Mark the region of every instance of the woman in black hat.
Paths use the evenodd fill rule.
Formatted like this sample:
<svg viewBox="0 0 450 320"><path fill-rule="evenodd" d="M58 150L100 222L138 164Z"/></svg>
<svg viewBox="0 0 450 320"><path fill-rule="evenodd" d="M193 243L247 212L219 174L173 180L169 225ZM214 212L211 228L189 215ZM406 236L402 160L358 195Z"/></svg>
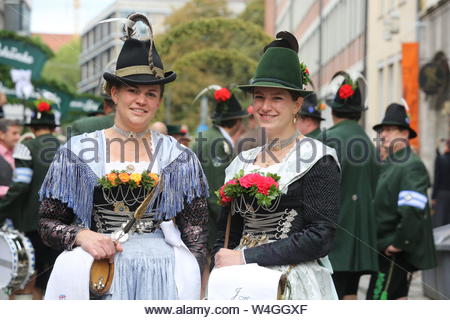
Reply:
<svg viewBox="0 0 450 320"><path fill-rule="evenodd" d="M62 147L51 167L41 190L42 203L41 236L48 245L67 250L80 247L96 260L107 259L114 262L115 270L111 288L102 298L111 299L198 299L200 292L200 271L206 251L207 212L206 197L208 190L206 180L197 158L190 150L178 144L174 139L147 129L161 102L165 84L175 80L176 74L171 71L165 72L153 40L151 25L144 15L133 14L128 17L124 44L120 53L114 73L103 73L107 83L105 89L117 106L114 126L108 129L73 137L68 144ZM149 29L149 38L144 40L133 39L133 24L138 21L144 22ZM149 197L149 203L144 207L145 211L129 229L127 223L134 217L134 213L144 200ZM153 190L142 187L147 174L152 180ZM86 294L76 297L70 288L62 288L73 296L65 298L85 298Z"/></svg>
<svg viewBox="0 0 450 320"><path fill-rule="evenodd" d="M226 169L226 181L231 180L241 169L247 174L256 170L263 173L275 173L280 176L279 185L282 194L274 203L280 202L269 209L253 205L238 207L247 200L236 201L223 209L216 245L215 266L219 268L226 266L253 263L281 271L287 276L291 291L284 293L287 299L337 299L331 276L331 266L326 256L332 244L338 207L339 181L339 167L335 152L314 139L304 139L295 126L295 119L305 96L312 93L304 89L306 75L301 68L297 53L298 45L296 38L288 32L279 32L275 41L268 45L257 67L256 74L249 85L239 86L252 94L255 119L266 132L269 140L268 144L241 153ZM232 208L238 208L231 219L230 249L223 248L228 215Z"/></svg>

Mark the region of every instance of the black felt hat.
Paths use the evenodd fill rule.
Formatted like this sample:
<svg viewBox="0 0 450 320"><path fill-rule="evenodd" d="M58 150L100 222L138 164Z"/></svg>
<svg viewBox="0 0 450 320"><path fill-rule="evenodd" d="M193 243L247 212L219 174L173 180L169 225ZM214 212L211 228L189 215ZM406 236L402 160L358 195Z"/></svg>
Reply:
<svg viewBox="0 0 450 320"><path fill-rule="evenodd" d="M131 37L135 31L132 27L126 27L125 41L118 57L114 73L106 72L102 75L108 83L123 83L133 85L156 84L163 84L176 80L176 72L170 71L165 72L162 61L157 51L153 38L152 28L147 18L143 14L136 13L131 15L127 18L133 26L136 21L141 21L146 24L149 29L149 39L145 40L139 40Z"/></svg>
<svg viewBox="0 0 450 320"><path fill-rule="evenodd" d="M343 113L348 113L361 112L367 109L364 105L360 84L357 80L353 80L348 73L343 71L339 71L331 78L333 79L339 76L343 76L344 78L337 91L333 100L327 102L333 110Z"/></svg>
<svg viewBox="0 0 450 320"><path fill-rule="evenodd" d="M50 101L42 100L36 100L34 103L33 113L29 123L23 124L30 127L37 126L41 126L56 127L60 125L56 124L55 115L52 110L52 105Z"/></svg>
<svg viewBox="0 0 450 320"><path fill-rule="evenodd" d="M236 119L244 118L248 116L248 112L245 110L243 110L241 105L233 93L229 89L225 88L222 88L214 91L214 97L215 105L214 112L211 118L214 123L218 123L222 121Z"/></svg>
<svg viewBox="0 0 450 320"><path fill-rule="evenodd" d="M299 115L313 118L317 119L321 121L325 120L325 119L321 117L321 103L318 102L316 94L313 93L306 97L304 99L302 106L300 110Z"/></svg>
<svg viewBox="0 0 450 320"><path fill-rule="evenodd" d="M374 126L373 129L378 132L385 126L397 126L409 130L409 139L414 139L412 138L418 137L416 131L410 127L410 118L408 115L404 106L396 103L392 103L387 107L385 115L381 123Z"/></svg>

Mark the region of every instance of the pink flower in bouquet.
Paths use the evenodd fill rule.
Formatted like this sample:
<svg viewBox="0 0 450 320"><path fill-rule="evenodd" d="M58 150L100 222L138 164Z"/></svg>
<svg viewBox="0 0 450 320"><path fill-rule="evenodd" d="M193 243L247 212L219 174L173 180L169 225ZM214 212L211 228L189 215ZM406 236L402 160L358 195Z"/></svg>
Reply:
<svg viewBox="0 0 450 320"><path fill-rule="evenodd" d="M268 195L269 193L269 191L272 185L275 185L277 189L278 187L278 183L271 177L262 177L265 179L261 179L261 181L257 184L258 190L258 192L264 194L264 195Z"/></svg>
<svg viewBox="0 0 450 320"><path fill-rule="evenodd" d="M251 173L249 174L248 174L239 179L239 182L242 187L246 188L250 188L253 186L258 186L258 185L265 177L262 176L258 173Z"/></svg>

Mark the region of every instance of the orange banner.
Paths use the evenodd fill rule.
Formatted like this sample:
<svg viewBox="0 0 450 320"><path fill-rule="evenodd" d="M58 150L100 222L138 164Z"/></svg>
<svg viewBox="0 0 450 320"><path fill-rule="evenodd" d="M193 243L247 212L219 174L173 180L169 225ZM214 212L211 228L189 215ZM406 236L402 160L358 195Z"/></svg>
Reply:
<svg viewBox="0 0 450 320"><path fill-rule="evenodd" d="M402 74L403 92L403 96L409 107L410 125L419 135L419 81L418 83L419 75L419 44L416 42L412 43L402 43ZM415 150L419 150L420 142L418 138L416 138L411 140L411 145Z"/></svg>

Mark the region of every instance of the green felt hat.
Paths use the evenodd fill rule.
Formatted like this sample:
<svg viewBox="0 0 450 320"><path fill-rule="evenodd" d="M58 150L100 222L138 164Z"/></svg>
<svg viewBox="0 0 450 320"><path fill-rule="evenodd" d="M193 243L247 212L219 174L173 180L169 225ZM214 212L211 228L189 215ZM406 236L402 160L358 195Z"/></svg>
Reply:
<svg viewBox="0 0 450 320"><path fill-rule="evenodd" d="M277 38L281 38L275 40L267 46L265 51L258 64L254 77L251 79L250 84L238 86L245 91L252 91L254 87L266 87L279 88L299 92L303 98L309 95L313 92L304 89L305 84L298 56L298 44L296 38L288 32L284 31L277 34Z"/></svg>

